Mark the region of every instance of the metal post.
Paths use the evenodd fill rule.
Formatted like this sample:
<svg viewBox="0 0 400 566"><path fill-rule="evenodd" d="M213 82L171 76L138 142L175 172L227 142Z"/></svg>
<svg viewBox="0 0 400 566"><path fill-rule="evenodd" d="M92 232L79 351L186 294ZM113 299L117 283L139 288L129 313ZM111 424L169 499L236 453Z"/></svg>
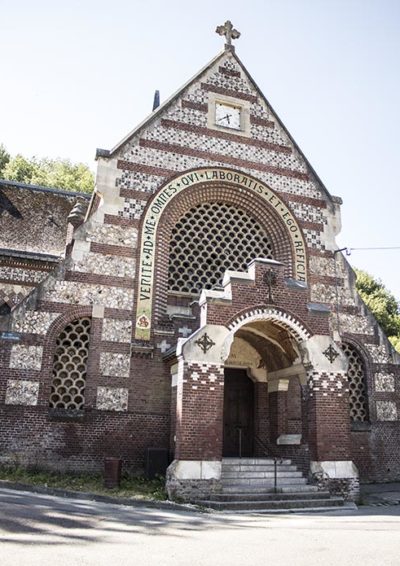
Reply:
<svg viewBox="0 0 400 566"><path fill-rule="evenodd" d="M277 493L277 459L275 456L274 461L274 492Z"/></svg>
<svg viewBox="0 0 400 566"><path fill-rule="evenodd" d="M241 427L238 427L239 437L239 458L243 457L242 456L242 431Z"/></svg>

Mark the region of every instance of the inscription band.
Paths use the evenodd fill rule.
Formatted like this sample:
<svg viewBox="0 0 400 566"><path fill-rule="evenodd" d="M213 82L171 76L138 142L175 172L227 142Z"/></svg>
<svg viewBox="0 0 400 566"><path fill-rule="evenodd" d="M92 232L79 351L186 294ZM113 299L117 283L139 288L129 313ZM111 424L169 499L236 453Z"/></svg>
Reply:
<svg viewBox="0 0 400 566"><path fill-rule="evenodd" d="M151 202L145 215L142 228L138 284L138 295L135 330L135 339L149 340L151 331L152 305L154 282L156 238L158 224L165 207L182 191L197 184L202 184L208 181L221 181L230 183L235 186L248 189L261 197L268 205L274 209L286 225L294 253L294 277L300 281L306 282L306 248L302 232L294 216L281 199L267 186L253 178L243 173L221 168L205 168L189 172L176 178L159 191Z"/></svg>

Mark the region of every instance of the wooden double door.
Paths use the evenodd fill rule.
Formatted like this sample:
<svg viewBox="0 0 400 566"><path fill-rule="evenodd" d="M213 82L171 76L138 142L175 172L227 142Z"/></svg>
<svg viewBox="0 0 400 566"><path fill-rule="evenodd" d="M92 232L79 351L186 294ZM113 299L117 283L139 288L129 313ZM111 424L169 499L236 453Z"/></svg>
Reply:
<svg viewBox="0 0 400 566"><path fill-rule="evenodd" d="M225 368L224 395L224 426L223 449L223 455L227 457L252 456L254 445L254 384L247 375L246 370Z"/></svg>

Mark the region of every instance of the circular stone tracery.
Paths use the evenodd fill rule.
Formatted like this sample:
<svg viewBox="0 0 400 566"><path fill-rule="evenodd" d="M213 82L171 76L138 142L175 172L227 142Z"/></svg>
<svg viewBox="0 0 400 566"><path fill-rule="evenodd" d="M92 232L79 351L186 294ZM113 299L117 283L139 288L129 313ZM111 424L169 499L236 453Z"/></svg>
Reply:
<svg viewBox="0 0 400 566"><path fill-rule="evenodd" d="M89 346L89 341L91 321L90 318L82 318L72 322L67 325L57 338L56 345L56 349L53 362L53 377L49 404L51 408L74 410L83 409L84 403L84 393L86 381L87 362Z"/></svg>
<svg viewBox="0 0 400 566"><path fill-rule="evenodd" d="M363 360L357 350L351 345L347 343L342 343L342 349L348 359L349 365L347 374L349 385L349 393L350 415L351 420L361 422L368 420L368 413L367 392L365 378L365 372Z"/></svg>
<svg viewBox="0 0 400 566"><path fill-rule="evenodd" d="M268 236L259 224L245 212L235 206L219 202L202 204L192 208L176 223L171 235L169 263L169 290L173 291L199 294L202 289L209 289L221 284L224 273L227 269L237 271L246 271L251 260L258 257L273 259L273 252L272 245Z"/></svg>

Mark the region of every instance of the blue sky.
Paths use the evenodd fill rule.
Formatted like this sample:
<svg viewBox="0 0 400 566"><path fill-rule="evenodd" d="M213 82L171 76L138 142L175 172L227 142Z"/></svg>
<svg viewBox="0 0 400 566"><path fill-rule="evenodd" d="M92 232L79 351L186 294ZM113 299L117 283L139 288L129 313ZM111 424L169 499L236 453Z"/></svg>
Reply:
<svg viewBox="0 0 400 566"><path fill-rule="evenodd" d="M57 1L0 0L0 30L1 76L0 103L0 141L12 152L32 156L66 157L87 163L95 170L94 156L96 147L111 148L150 112L155 89L160 89L162 101L176 90L222 49L223 41L213 30L229 18L243 34L237 42L238 54L331 193L343 197L342 216L343 228L337 245L353 248L399 246L400 162L399 148L400 116L400 0L204 0L200 2L171 0ZM349 261L379 277L400 298L400 250L384 251L353 251Z"/></svg>

